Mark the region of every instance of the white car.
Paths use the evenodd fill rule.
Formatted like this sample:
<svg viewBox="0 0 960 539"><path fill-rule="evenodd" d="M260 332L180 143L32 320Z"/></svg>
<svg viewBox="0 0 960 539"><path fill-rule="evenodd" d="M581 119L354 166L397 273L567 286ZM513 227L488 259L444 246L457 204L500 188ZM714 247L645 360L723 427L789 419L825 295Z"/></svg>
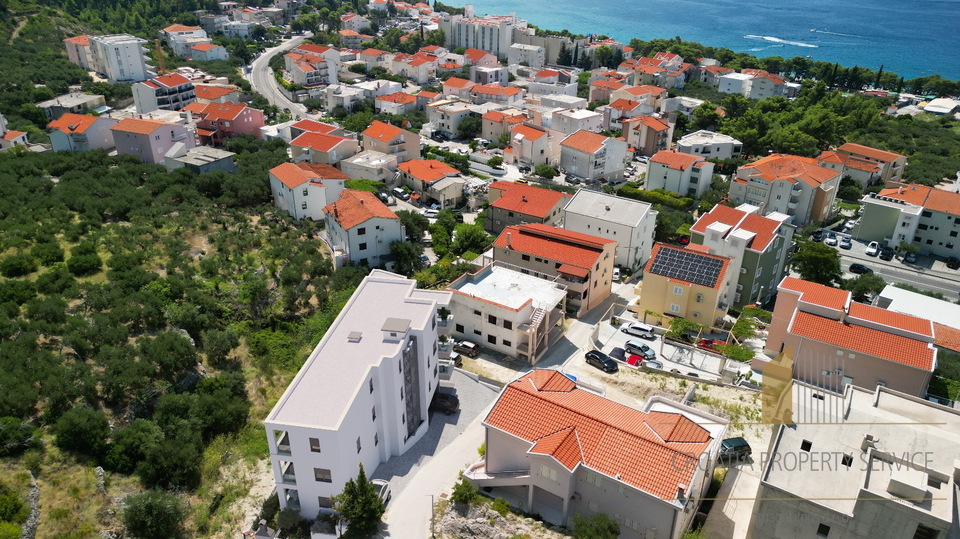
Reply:
<svg viewBox="0 0 960 539"><path fill-rule="evenodd" d="M619 282L621 277L621 273L620 268L614 266L612 276L612 280L615 282Z"/></svg>
<svg viewBox="0 0 960 539"><path fill-rule="evenodd" d="M421 212L424 217L425 217L429 219L434 219L438 216L439 210L433 209L425 209Z"/></svg>
<svg viewBox="0 0 960 539"><path fill-rule="evenodd" d="M391 487L389 482L381 479L374 479L370 481L379 496L385 507L392 497Z"/></svg>
<svg viewBox="0 0 960 539"><path fill-rule="evenodd" d="M874 241L868 245L866 251L866 255L871 256L878 256L880 247L878 242Z"/></svg>
<svg viewBox="0 0 960 539"><path fill-rule="evenodd" d="M824 240L824 244L830 246L837 246L838 244L838 239L835 233L831 232L830 232L826 238Z"/></svg>

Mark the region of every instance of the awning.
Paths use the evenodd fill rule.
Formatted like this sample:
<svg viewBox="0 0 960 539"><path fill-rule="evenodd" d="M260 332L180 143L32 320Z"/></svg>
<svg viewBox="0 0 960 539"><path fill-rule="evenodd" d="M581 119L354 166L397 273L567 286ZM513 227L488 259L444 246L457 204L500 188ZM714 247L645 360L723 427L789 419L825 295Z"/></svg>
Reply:
<svg viewBox="0 0 960 539"><path fill-rule="evenodd" d="M559 272L575 276L582 278L586 278L589 273L589 269L579 267L568 264L562 264L558 269Z"/></svg>
<svg viewBox="0 0 960 539"><path fill-rule="evenodd" d="M213 135L216 131L209 130L203 129L198 128L197 131L200 136L206 136L208 137Z"/></svg>

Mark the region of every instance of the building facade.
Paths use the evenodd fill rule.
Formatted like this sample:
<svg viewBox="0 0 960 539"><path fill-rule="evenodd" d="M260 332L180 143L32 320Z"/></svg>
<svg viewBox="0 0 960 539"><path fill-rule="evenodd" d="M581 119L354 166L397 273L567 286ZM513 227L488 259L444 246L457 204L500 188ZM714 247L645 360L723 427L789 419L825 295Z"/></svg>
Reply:
<svg viewBox="0 0 960 539"><path fill-rule="evenodd" d="M616 183L623 179L624 162L626 157L627 142L588 131L581 130L566 137L560 144L561 149L560 164L566 170L567 174L587 180L597 180L602 179Z"/></svg>
<svg viewBox="0 0 960 539"><path fill-rule="evenodd" d="M383 265L389 269L393 267L394 263L389 244L397 241L402 242L406 240L405 230L398 217L371 192L344 189L340 194L339 200L335 200L322 209L325 215L326 236L336 250L342 250L350 261L362 266L377 267Z"/></svg>
<svg viewBox="0 0 960 539"><path fill-rule="evenodd" d="M398 163L411 160L416 160L420 158L420 136L414 133L380 121L374 121L361 135L361 146L364 151L374 151L393 156Z"/></svg>
<svg viewBox="0 0 960 539"><path fill-rule="evenodd" d="M712 179L714 164L702 156L680 153L675 150L660 150L649 161L645 186L647 190L663 189L678 193L682 196L691 196L698 199L709 189Z"/></svg>
<svg viewBox="0 0 960 539"><path fill-rule="evenodd" d="M115 147L113 133L111 129L119 121L109 117L66 113L56 120L49 123L51 145L54 151L87 151L93 149L110 149Z"/></svg>
<svg viewBox="0 0 960 539"><path fill-rule="evenodd" d="M152 66L146 64L146 40L126 34L117 35L89 36L90 50L90 57L93 63L92 67L98 73L103 75L110 83L125 82L139 82L155 77Z"/></svg>
<svg viewBox="0 0 960 539"><path fill-rule="evenodd" d="M841 177L839 172L819 166L817 159L783 154L773 154L754 162L740 167L730 185L729 198L735 204L747 203L762 208L762 213L779 212L791 216L794 224L799 226L814 221L823 221L830 216L839 186Z"/></svg>
<svg viewBox="0 0 960 539"><path fill-rule="evenodd" d="M319 513L332 507L331 497L342 492L345 481L356 477L361 462L368 475L372 475L380 463L405 453L427 432L429 425L428 405L439 383L437 309L449 306L450 292L417 290L415 281L374 269L360 284L264 422L280 508L298 509L303 518L315 519Z"/></svg>
<svg viewBox="0 0 960 539"><path fill-rule="evenodd" d="M483 224L486 231L492 234L499 234L508 226L536 223L554 226L563 216L563 208L570 195L547 189L505 181L496 181L489 185L487 195L489 205L486 211L486 218Z"/></svg>
<svg viewBox="0 0 960 539"><path fill-rule="evenodd" d="M580 189L566 204L563 211L563 225L564 229L586 234L591 234L618 241L615 260L615 265L635 272L645 264L653 247L657 213L648 203L590 190Z"/></svg>
<svg viewBox="0 0 960 539"><path fill-rule="evenodd" d="M129 118L125 118L110 128L118 155L132 155L147 163L163 164L166 152L176 143L181 141L188 150L196 146L196 135L183 124L153 120L145 120Z"/></svg>
<svg viewBox="0 0 960 539"><path fill-rule="evenodd" d="M193 84L190 80L179 74L173 73L131 85L137 113L143 114L157 110L179 111L197 100Z"/></svg>
<svg viewBox="0 0 960 539"><path fill-rule="evenodd" d="M681 153L702 156L707 159L729 159L741 156L742 143L730 136L706 130L700 130L684 136L676 143L676 150Z"/></svg>
<svg viewBox="0 0 960 539"><path fill-rule="evenodd" d="M338 200L345 187L345 181L349 177L335 168L325 165L301 162L296 164L284 163L275 167L269 171L271 193L277 208L287 212L297 221L307 218L317 221L324 219L324 208L332 202Z"/></svg>
<svg viewBox="0 0 960 539"><path fill-rule="evenodd" d="M648 312L683 318L701 324L710 326L715 324L725 316L730 303L727 294L731 277L728 272L729 258L710 254L699 245L685 248L657 243L644 270L644 279L635 286L636 301L631 303L632 310L641 315Z"/></svg>
<svg viewBox="0 0 960 539"><path fill-rule="evenodd" d="M897 249L902 241L917 246L921 253L945 257L960 257L960 194L917 184L896 184L897 186L864 196L862 215L859 223L853 232L857 239L868 241L877 241L890 248Z"/></svg>

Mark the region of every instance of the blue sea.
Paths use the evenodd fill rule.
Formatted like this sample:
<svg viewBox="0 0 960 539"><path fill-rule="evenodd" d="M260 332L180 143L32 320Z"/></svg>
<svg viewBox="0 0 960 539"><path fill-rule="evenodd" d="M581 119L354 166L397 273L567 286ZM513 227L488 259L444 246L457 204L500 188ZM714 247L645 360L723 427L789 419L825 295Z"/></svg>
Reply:
<svg viewBox="0 0 960 539"><path fill-rule="evenodd" d="M875 0L863 1L841 0L640 0L606 0L599 2L560 0L518 2L507 0L472 1L476 14L507 14L512 11L540 28L584 34L605 34L625 43L635 37L644 40L679 37L714 47L726 47L738 52L748 52L756 56L809 57L813 60L835 62L845 67L862 66L876 71L883 64L885 72L895 72L906 79L937 74L953 80L960 79L960 44L957 39L960 22L960 0ZM460 7L470 2L459 0L446 4Z"/></svg>

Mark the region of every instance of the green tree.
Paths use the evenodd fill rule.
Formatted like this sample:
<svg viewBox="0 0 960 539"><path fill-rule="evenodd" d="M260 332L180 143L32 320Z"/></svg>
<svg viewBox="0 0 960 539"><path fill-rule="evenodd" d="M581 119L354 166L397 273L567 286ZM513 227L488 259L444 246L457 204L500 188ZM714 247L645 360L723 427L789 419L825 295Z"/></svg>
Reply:
<svg viewBox="0 0 960 539"><path fill-rule="evenodd" d="M451 235L458 225L454 212L451 210L441 210L436 217L436 224L441 226Z"/></svg>
<svg viewBox="0 0 960 539"><path fill-rule="evenodd" d="M571 537L574 539L615 539L619 536L620 530L619 524L604 513L595 513L587 517L578 512L572 519L573 527L573 531Z"/></svg>
<svg viewBox="0 0 960 539"><path fill-rule="evenodd" d="M145 493L129 496L125 500L122 516L123 524L132 537L139 539L166 539L182 537L183 525L187 515L186 505L177 494L157 490L153 490Z"/></svg>
<svg viewBox="0 0 960 539"><path fill-rule="evenodd" d="M451 498L452 501L457 504L470 504L476 501L479 497L479 493L473 483L466 479L461 478L454 486Z"/></svg>
<svg viewBox="0 0 960 539"><path fill-rule="evenodd" d="M886 285L885 279L874 273L868 273L857 276L856 278L845 281L843 288L850 291L855 301L862 302L880 293Z"/></svg>
<svg viewBox="0 0 960 539"><path fill-rule="evenodd" d="M54 425L52 431L55 436L55 444L62 449L74 451L96 457L102 454L110 434L109 422L103 412L84 406L78 406L64 413Z"/></svg>
<svg viewBox="0 0 960 539"><path fill-rule="evenodd" d="M480 134L482 127L482 123L480 118L473 116L469 116L462 120L458 128L458 135L463 139L472 139Z"/></svg>
<svg viewBox="0 0 960 539"><path fill-rule="evenodd" d="M341 519L349 522L347 534L354 537L371 535L377 531L384 511L384 505L372 483L368 481L364 468L361 462L356 479L350 478L344 486L342 493L333 497L334 507Z"/></svg>
<svg viewBox="0 0 960 539"><path fill-rule="evenodd" d="M698 130L705 129L710 130L717 129L721 124L724 118L716 111L717 106L709 102L704 102L693 111L692 116L692 130Z"/></svg>
<svg viewBox="0 0 960 539"><path fill-rule="evenodd" d="M793 266L800 274L802 279L830 286L840 282L842 275L840 263L840 256L837 250L820 242L806 241L801 244L798 252L793 259Z"/></svg>
<svg viewBox="0 0 960 539"><path fill-rule="evenodd" d="M493 238L487 234L482 225L478 224L470 224L462 223L456 227L456 236L451 245L451 251L454 255L459 256L467 252L482 253L487 246L492 242Z"/></svg>
<svg viewBox="0 0 960 539"><path fill-rule="evenodd" d="M402 224L410 241L419 243L423 240L424 236L430 225L429 219L417 212L408 210L399 210L395 212Z"/></svg>
<svg viewBox="0 0 960 539"><path fill-rule="evenodd" d="M211 330L204 333L203 346L207 356L208 361L213 365L220 365L225 361L232 350L236 348L240 344L238 336L236 332L231 326L222 331L216 330Z"/></svg>
<svg viewBox="0 0 960 539"><path fill-rule="evenodd" d="M487 164L493 168L497 169L501 168L504 161L501 156L494 156L488 160Z"/></svg>
<svg viewBox="0 0 960 539"><path fill-rule="evenodd" d="M0 261L0 274L9 278L23 276L33 272L37 270L37 262L34 257L26 253L10 255Z"/></svg>
<svg viewBox="0 0 960 539"><path fill-rule="evenodd" d="M12 417L2 417L0 420L0 456L16 455L22 452L31 446L38 439L39 431L32 426L29 422Z"/></svg>
<svg viewBox="0 0 960 539"><path fill-rule="evenodd" d="M395 258L397 272L406 275L412 274L415 271L421 269L422 265L420 257L425 249L421 243L395 241L390 244L390 252Z"/></svg>
<svg viewBox="0 0 960 539"><path fill-rule="evenodd" d="M538 164L534 169L534 173L538 176L547 179L551 179L557 176L558 172L551 166L547 164Z"/></svg>
<svg viewBox="0 0 960 539"><path fill-rule="evenodd" d="M172 381L176 377L185 370L195 365L198 361L196 350L188 338L179 333L169 332L160 332L153 339L141 338L139 342L142 357L153 363L158 367L160 375Z"/></svg>

